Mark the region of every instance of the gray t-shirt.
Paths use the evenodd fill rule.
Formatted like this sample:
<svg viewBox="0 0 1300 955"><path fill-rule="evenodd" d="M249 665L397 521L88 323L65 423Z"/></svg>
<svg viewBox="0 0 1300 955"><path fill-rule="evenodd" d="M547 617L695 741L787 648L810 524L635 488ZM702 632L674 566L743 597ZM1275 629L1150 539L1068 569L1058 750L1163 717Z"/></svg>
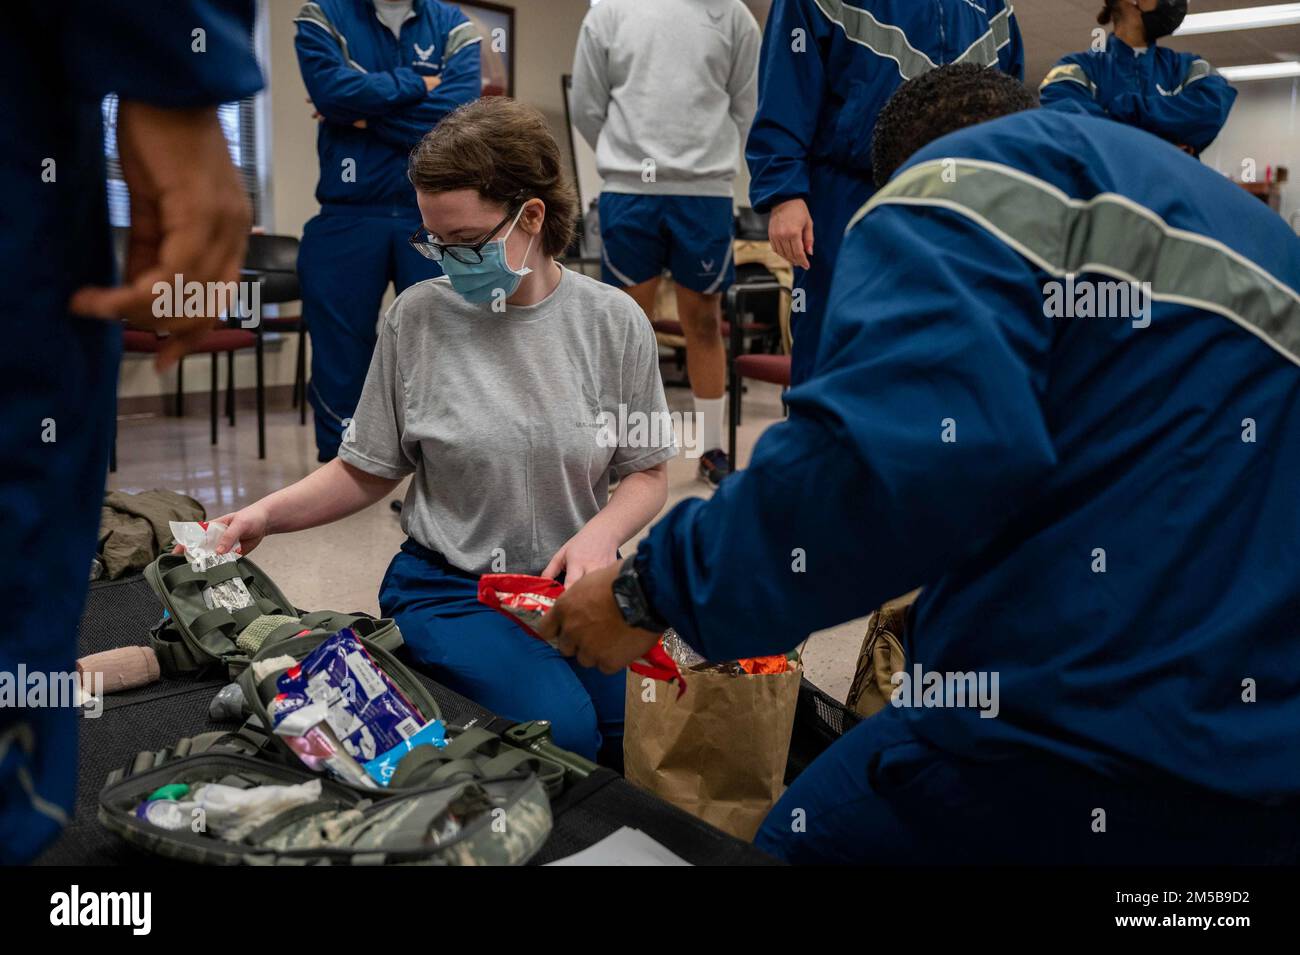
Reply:
<svg viewBox="0 0 1300 955"><path fill-rule="evenodd" d="M676 445L659 372L656 338L643 312L626 293L565 268L557 289L540 304L497 311L462 300L444 277L407 288L385 315L359 406L339 452L345 462L374 475L396 479L415 473L402 510L403 530L421 544L444 555L455 566L470 572L539 573L555 553L606 504L610 471L621 477L663 462L675 455Z"/></svg>
<svg viewBox="0 0 1300 955"><path fill-rule="evenodd" d="M413 9L413 0L374 0L374 6L378 17L396 37L400 37L400 27L411 14Z"/></svg>

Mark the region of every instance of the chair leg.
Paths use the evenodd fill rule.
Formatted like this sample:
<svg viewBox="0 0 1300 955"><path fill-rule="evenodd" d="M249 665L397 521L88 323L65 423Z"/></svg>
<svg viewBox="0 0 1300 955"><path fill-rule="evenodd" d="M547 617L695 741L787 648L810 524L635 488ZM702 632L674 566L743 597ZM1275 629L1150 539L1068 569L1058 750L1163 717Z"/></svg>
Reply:
<svg viewBox="0 0 1300 955"><path fill-rule="evenodd" d="M218 439L218 386L219 356L217 352L211 352L211 359L210 417L210 443L215 446Z"/></svg>
<svg viewBox="0 0 1300 955"><path fill-rule="evenodd" d="M740 408L743 384L732 363L730 374L728 406L728 419L729 423L727 452L730 458L733 469L737 468L737 433L740 422Z"/></svg>
<svg viewBox="0 0 1300 955"><path fill-rule="evenodd" d="M235 352L232 350L227 352L227 379L226 402L226 415L232 428L236 423L235 400Z"/></svg>
<svg viewBox="0 0 1300 955"><path fill-rule="evenodd" d="M741 406L743 391L743 381L736 367L737 358L742 349L743 341L740 325L739 290L733 285L728 291L724 300L723 311L723 319L730 322L731 335L727 352L728 378L728 443L727 450L733 469L737 467L737 433L741 420Z"/></svg>
<svg viewBox="0 0 1300 955"><path fill-rule="evenodd" d="M300 325L297 359L298 370L297 372L300 390L299 402L300 424L305 426L306 422L307 404L306 364L307 330L305 322Z"/></svg>
<svg viewBox="0 0 1300 955"><path fill-rule="evenodd" d="M258 459L266 459L265 413L264 371L263 352L263 338L259 330L256 341L255 358L256 380L256 398L258 445Z"/></svg>
<svg viewBox="0 0 1300 955"><path fill-rule="evenodd" d="M301 373L302 373L301 364L301 337L299 337L298 346L298 353L295 357L295 375L293 383L291 407L296 410L300 399Z"/></svg>
<svg viewBox="0 0 1300 955"><path fill-rule="evenodd" d="M174 406L174 416L179 417L184 417L184 392L183 375L184 359L180 358L177 364L177 388Z"/></svg>

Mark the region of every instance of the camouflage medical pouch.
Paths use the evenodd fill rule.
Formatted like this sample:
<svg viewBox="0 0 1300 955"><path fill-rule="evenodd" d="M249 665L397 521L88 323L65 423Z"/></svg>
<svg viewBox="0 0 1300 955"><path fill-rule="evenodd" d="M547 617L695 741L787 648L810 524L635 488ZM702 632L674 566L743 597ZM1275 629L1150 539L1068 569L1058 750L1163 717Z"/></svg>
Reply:
<svg viewBox="0 0 1300 955"><path fill-rule="evenodd" d="M209 865L521 865L540 849L553 828L548 794L539 778L521 766L509 773L488 777L467 774L442 784L388 789L364 789L251 754L239 734L212 733L180 741L167 751L139 753L129 771L115 771L100 794L98 818L107 829L143 851L177 861ZM161 828L139 811L160 788L214 784L246 791L261 786L292 786L314 781L320 781L319 798L283 810L233 839L211 833L204 812L195 809L179 828Z"/></svg>

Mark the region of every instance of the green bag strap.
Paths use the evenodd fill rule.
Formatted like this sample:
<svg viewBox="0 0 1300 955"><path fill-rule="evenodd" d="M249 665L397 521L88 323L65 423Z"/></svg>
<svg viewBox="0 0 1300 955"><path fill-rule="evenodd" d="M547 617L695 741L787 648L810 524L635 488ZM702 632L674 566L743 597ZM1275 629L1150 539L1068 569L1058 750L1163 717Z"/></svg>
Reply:
<svg viewBox="0 0 1300 955"><path fill-rule="evenodd" d="M438 786L455 781L462 777L468 780L480 779L482 775L479 764L469 759L447 761L425 777L418 780L418 786Z"/></svg>
<svg viewBox="0 0 1300 955"><path fill-rule="evenodd" d="M549 790L563 779L563 767L531 753L508 748L498 755L490 758L475 756L445 760L445 750L430 746L417 746L400 761L390 782L390 787L401 788L409 786L437 786L456 781L460 776L478 780L496 778L513 774L522 768L535 773Z"/></svg>
<svg viewBox="0 0 1300 955"><path fill-rule="evenodd" d="M503 743L500 737L480 727L469 727L448 742L447 746L435 748L435 752L439 754L444 760L454 760L470 756L478 752L481 747L489 743Z"/></svg>
<svg viewBox="0 0 1300 955"><path fill-rule="evenodd" d="M208 585L208 578L206 573L193 570L186 562L167 572L161 577L168 590L174 590L188 583L196 583L204 586Z"/></svg>
<svg viewBox="0 0 1300 955"><path fill-rule="evenodd" d="M506 748L504 752L482 764L481 771L485 777L489 777L509 775L521 766L525 765L543 779L553 775L558 771L562 776L563 768L534 754L518 749Z"/></svg>
<svg viewBox="0 0 1300 955"><path fill-rule="evenodd" d="M455 777L464 776L473 779L482 778L481 763L471 758L445 759L445 750L433 746L426 745L415 747L398 762L389 784L390 788L423 787L435 786L452 781Z"/></svg>
<svg viewBox="0 0 1300 955"><path fill-rule="evenodd" d="M189 630L196 640L203 644L206 636L214 631L221 631L224 636L233 641L235 632L239 627L237 620L229 611L221 607L216 607L202 613L192 621Z"/></svg>
<svg viewBox="0 0 1300 955"><path fill-rule="evenodd" d="M220 607L213 608L201 614L190 623L189 632L201 649L218 659L225 659L230 656L232 646L236 649L242 649L237 642L238 634L252 622L265 615L263 610L255 605L232 612Z"/></svg>
<svg viewBox="0 0 1300 955"><path fill-rule="evenodd" d="M237 578L241 579L247 584L252 582L254 575L249 571L237 560L233 560L214 567L203 573L208 583L213 585Z"/></svg>
<svg viewBox="0 0 1300 955"><path fill-rule="evenodd" d="M338 620L341 626L329 628L336 630L349 625L356 619L353 615L337 613L333 611L323 610L306 613L300 617L303 628L310 629L317 629L323 624L331 624Z"/></svg>

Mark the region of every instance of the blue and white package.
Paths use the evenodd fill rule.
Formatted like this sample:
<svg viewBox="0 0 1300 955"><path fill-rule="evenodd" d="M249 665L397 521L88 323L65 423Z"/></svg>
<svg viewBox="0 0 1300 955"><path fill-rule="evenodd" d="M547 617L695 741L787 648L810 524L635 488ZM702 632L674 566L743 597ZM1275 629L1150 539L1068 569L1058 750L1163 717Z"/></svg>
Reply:
<svg viewBox="0 0 1300 955"><path fill-rule="evenodd" d="M318 713L353 758L361 762L372 760L415 735L426 721L374 661L351 629L344 629L323 642L298 665L286 671L277 678L278 693L269 706L276 730L289 718L300 720ZM319 718L306 721L319 722Z"/></svg>
<svg viewBox="0 0 1300 955"><path fill-rule="evenodd" d="M387 787L390 783L398 764L416 745L431 745L441 748L447 745L445 724L440 719L435 719L420 729L416 734L401 742L378 757L364 764L365 771L382 786Z"/></svg>

